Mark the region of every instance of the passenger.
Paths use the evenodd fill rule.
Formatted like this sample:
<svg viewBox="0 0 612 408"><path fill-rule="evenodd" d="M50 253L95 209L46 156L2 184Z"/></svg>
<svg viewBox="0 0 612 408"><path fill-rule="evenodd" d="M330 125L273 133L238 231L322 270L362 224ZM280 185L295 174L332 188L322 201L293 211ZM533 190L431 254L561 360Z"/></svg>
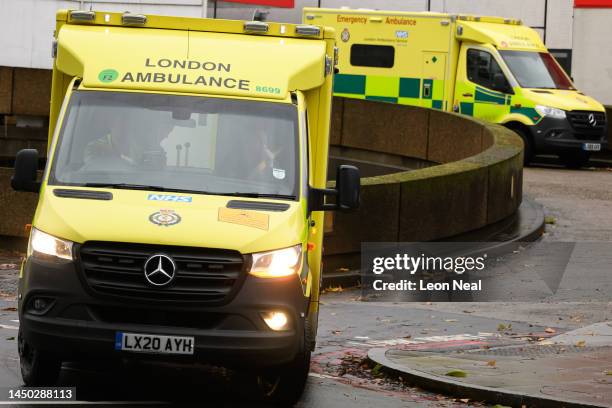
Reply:
<svg viewBox="0 0 612 408"><path fill-rule="evenodd" d="M285 178L284 170L278 164L282 150L282 145L279 146L278 143L274 143L274 139L269 133L269 131L263 128L256 129L253 140L256 146L252 149L255 159L255 166L252 179L263 181L269 181L275 179L279 180Z"/></svg>

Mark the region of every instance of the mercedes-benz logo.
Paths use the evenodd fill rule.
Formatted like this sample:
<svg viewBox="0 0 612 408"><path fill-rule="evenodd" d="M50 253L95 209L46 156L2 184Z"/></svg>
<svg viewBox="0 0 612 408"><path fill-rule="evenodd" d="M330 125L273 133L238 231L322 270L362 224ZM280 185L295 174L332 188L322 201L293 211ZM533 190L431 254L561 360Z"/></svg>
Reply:
<svg viewBox="0 0 612 408"><path fill-rule="evenodd" d="M592 113L591 112L588 116L588 123L593 127L595 127L597 125L597 121L594 114Z"/></svg>
<svg viewBox="0 0 612 408"><path fill-rule="evenodd" d="M162 254L155 254L147 259L144 265L144 276L148 283L157 287L163 287L169 285L174 280L176 273L176 266L173 260L169 256Z"/></svg>

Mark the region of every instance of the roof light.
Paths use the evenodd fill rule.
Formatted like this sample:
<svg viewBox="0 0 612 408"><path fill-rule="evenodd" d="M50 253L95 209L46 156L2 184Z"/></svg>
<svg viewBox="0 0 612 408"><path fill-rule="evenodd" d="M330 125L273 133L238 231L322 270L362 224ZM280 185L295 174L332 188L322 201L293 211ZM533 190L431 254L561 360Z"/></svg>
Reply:
<svg viewBox="0 0 612 408"><path fill-rule="evenodd" d="M147 20L147 18L145 15L139 14L124 13L122 16L122 24L125 25L142 25L146 24Z"/></svg>
<svg viewBox="0 0 612 408"><path fill-rule="evenodd" d="M298 25L295 30L296 34L302 35L305 36L320 36L321 32L321 28L319 26L309 25Z"/></svg>
<svg viewBox="0 0 612 408"><path fill-rule="evenodd" d="M269 29L269 24L259 21L250 21L244 23L244 32L259 33L267 33Z"/></svg>
<svg viewBox="0 0 612 408"><path fill-rule="evenodd" d="M95 12L93 11L76 10L72 10L71 12L70 10L70 20L73 21L80 21L91 22L95 20Z"/></svg>

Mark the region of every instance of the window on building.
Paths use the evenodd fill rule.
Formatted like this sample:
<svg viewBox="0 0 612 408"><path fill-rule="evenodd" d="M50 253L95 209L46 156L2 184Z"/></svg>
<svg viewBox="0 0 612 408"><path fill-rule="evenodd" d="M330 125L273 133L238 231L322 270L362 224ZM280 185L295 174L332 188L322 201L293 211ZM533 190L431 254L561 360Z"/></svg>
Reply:
<svg viewBox="0 0 612 408"><path fill-rule="evenodd" d="M511 92L511 88L500 66L492 55L488 52L476 49L469 49L467 55L467 72L468 80L484 87L501 92Z"/></svg>
<svg viewBox="0 0 612 408"><path fill-rule="evenodd" d="M353 44L351 47L350 63L354 66L368 67L389 68L394 67L395 51L393 46L370 45L362 44Z"/></svg>

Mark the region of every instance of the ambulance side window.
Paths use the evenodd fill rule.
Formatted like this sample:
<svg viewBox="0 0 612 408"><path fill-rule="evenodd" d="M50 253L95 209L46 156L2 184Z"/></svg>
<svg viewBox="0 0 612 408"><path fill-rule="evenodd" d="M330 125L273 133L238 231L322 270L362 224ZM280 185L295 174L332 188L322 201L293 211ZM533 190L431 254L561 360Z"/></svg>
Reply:
<svg viewBox="0 0 612 408"><path fill-rule="evenodd" d="M511 92L511 88L501 68L493 56L493 55L486 51L475 49L469 49L467 53L467 76L469 81L490 89L506 93Z"/></svg>
<svg viewBox="0 0 612 408"><path fill-rule="evenodd" d="M370 45L364 44L355 44L351 45L350 63L353 66L385 68L391 68L394 66L395 50L396 49L392 46Z"/></svg>

